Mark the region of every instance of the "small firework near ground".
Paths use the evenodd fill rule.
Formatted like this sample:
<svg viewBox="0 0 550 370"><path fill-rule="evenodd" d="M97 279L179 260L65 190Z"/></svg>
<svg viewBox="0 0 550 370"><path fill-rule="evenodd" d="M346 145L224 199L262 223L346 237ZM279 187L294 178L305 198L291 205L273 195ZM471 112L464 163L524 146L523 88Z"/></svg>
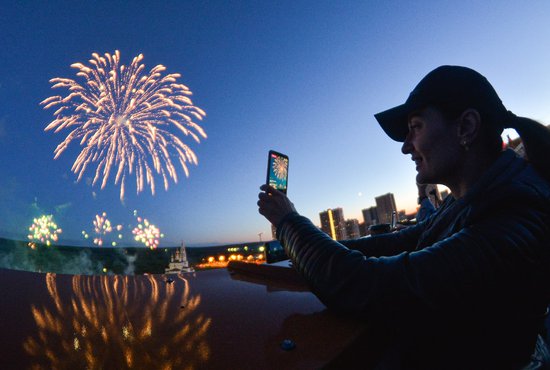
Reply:
<svg viewBox="0 0 550 370"><path fill-rule="evenodd" d="M58 234L62 233L62 229L57 226L53 219L53 215L42 215L41 217L33 219L33 222L29 229L28 239L30 240L28 244L33 250L36 246L35 242L39 242L50 246L52 242L58 242Z"/></svg>
<svg viewBox="0 0 550 370"><path fill-rule="evenodd" d="M152 224L146 219L140 218L142 217L137 217L138 225L133 229L134 239L139 242L143 244L151 249L155 249L159 246L160 238L164 237L164 234L161 233L159 228L153 224Z"/></svg>
<svg viewBox="0 0 550 370"><path fill-rule="evenodd" d="M93 185L100 181L102 190L112 174L116 185L120 184L120 200L124 199L127 176L135 176L137 194L143 191L145 181L154 195L155 191L155 176L162 178L164 189L168 190L169 180L178 181L177 164L181 166L186 176L189 176L188 163L198 165L197 156L182 139L189 136L197 143L208 135L194 120L202 120L206 113L194 105L189 97L192 93L187 86L175 82L181 75L177 73L162 75L166 68L159 64L146 73L142 54L135 57L129 66L121 65L119 50L112 55L106 52L103 56L93 53L88 65L77 63L70 65L77 70L77 76L85 81L81 83L67 78L52 78L52 88L67 88L67 96L51 96L40 103L46 109L55 108L54 119L44 130L57 133L63 130L71 130L54 151L55 158L59 157L73 141L80 142L82 149L71 169L81 179L87 170L94 173ZM95 170L87 168L96 166Z"/></svg>
<svg viewBox="0 0 550 370"><path fill-rule="evenodd" d="M122 231L122 225L117 225L113 226L107 216L106 212L104 212L100 215L96 215L93 221L94 231L94 237L93 242L95 245L102 246L106 240L105 241L106 237L114 231ZM86 231L82 231L83 236L87 239L89 235ZM110 243L113 247L118 244L114 241ZM122 234L118 234L118 238L121 239L122 238Z"/></svg>

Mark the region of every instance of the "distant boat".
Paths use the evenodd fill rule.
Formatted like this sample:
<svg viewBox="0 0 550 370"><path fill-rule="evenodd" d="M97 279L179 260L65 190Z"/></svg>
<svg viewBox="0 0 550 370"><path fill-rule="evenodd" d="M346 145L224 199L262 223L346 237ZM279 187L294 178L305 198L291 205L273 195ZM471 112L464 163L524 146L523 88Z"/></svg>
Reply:
<svg viewBox="0 0 550 370"><path fill-rule="evenodd" d="M194 272L193 268L189 266L189 263L187 259L186 249L182 240L181 247L176 250L171 257L171 261L168 266L165 270L165 274L176 274L184 272Z"/></svg>

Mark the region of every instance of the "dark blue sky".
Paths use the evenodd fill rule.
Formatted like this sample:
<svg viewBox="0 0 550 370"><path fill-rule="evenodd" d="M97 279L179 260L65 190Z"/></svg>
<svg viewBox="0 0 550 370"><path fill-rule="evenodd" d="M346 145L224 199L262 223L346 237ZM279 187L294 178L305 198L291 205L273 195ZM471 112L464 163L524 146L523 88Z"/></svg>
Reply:
<svg viewBox="0 0 550 370"><path fill-rule="evenodd" d="M112 222L124 224L126 229L135 223L133 211L157 224L165 235L164 242L208 243L258 240L258 233L270 234L269 224L257 213L256 200L259 185L264 182L269 148L290 155L288 193L299 210L318 224L318 213L326 208L343 207L346 218L360 218L360 210L374 204L374 196L393 191L399 208L414 211L416 196L414 164L400 153L400 145L385 137L372 114L403 102L412 88L430 70L441 64L460 64L473 67L489 78L510 110L549 123L550 75L547 62L550 55L548 19L550 6L547 1L524 2L424 2L244 1L126 2L45 2L4 3L0 7L0 158L0 234L25 236L33 217L51 213L63 231L59 240L87 242L81 239L81 230L91 231L94 216L106 211ZM153 196L146 191L136 196L133 184L127 186L127 200L119 201L119 188L111 181L103 191L77 179L69 169L81 148L75 143L55 161L52 152L68 132L44 132L44 128L52 119L52 111L44 111L38 103L54 93L48 80L55 77L75 78L72 62L87 63L93 52L110 53L120 49L123 64L129 64L134 56L142 53L147 68L163 63L169 73L182 73L179 81L193 90L193 103L208 113L201 125L209 136L200 145L187 141L199 158L199 166L191 166L189 179L180 172L180 182Z"/></svg>

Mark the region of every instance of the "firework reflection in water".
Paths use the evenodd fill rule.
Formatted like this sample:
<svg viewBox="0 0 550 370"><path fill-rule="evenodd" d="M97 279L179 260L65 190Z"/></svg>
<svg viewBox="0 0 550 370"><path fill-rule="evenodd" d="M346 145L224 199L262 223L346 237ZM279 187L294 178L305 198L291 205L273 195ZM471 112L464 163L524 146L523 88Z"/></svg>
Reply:
<svg viewBox="0 0 550 370"><path fill-rule="evenodd" d="M132 369L202 369L212 353L206 338L212 320L200 313L201 295L191 294L189 281L180 275L174 275L174 284L166 284L161 276L97 276L75 275L71 277L48 273L44 275L51 304L40 306L31 305L31 309L37 328L36 334L26 338L23 347L34 368L61 369Z"/></svg>
<svg viewBox="0 0 550 370"><path fill-rule="evenodd" d="M137 193L143 191L145 181L150 186L151 192L155 193L155 174L161 176L166 191L171 178L177 184L178 178L175 165L179 162L186 176L190 175L187 163L198 164L197 155L177 136L168 130L174 127L186 136L190 136L197 142L207 137L205 131L194 120L202 120L206 113L194 105L189 97L192 93L187 86L175 82L181 75L177 73L162 75L166 68L159 64L146 73L142 54L136 56L128 67L120 64L120 54L118 50L112 55L106 52L103 57L94 52L88 66L81 63L75 63L70 66L78 70L77 75L85 80L82 84L67 78L54 78L50 80L54 88L68 88L67 96L51 96L40 103L46 109L55 108L54 119L44 130L52 130L56 133L64 129L72 130L54 151L56 159L64 152L72 141L79 141L83 148L73 164L72 171L81 179L89 165L97 165L92 184L96 184L101 178L101 189L105 187L111 173L115 173L115 184L120 184L120 200L124 199L126 177L135 172Z"/></svg>

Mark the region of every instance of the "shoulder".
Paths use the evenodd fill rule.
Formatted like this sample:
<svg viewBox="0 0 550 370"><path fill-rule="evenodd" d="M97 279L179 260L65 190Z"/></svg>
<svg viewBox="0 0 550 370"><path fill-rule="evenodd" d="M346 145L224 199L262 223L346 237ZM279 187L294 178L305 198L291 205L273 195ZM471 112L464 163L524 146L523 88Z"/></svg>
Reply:
<svg viewBox="0 0 550 370"><path fill-rule="evenodd" d="M550 184L543 179L533 168L533 167L521 159L517 159L523 162L521 167L512 176L505 180L491 186L476 199L472 203L471 210L474 214L485 213L488 211L499 212L508 212L521 213L531 210L541 212L550 216Z"/></svg>
<svg viewBox="0 0 550 370"><path fill-rule="evenodd" d="M544 198L548 202L550 199L550 184L540 176L532 166L526 163L525 169L511 182L511 187L515 189L519 192L523 192L527 193Z"/></svg>
<svg viewBox="0 0 550 370"><path fill-rule="evenodd" d="M505 198L512 201L516 199L537 199L544 204L550 203L550 184L541 177L532 166L525 162L523 168L514 176L510 180L505 182L493 189L491 198L495 197L500 198Z"/></svg>

